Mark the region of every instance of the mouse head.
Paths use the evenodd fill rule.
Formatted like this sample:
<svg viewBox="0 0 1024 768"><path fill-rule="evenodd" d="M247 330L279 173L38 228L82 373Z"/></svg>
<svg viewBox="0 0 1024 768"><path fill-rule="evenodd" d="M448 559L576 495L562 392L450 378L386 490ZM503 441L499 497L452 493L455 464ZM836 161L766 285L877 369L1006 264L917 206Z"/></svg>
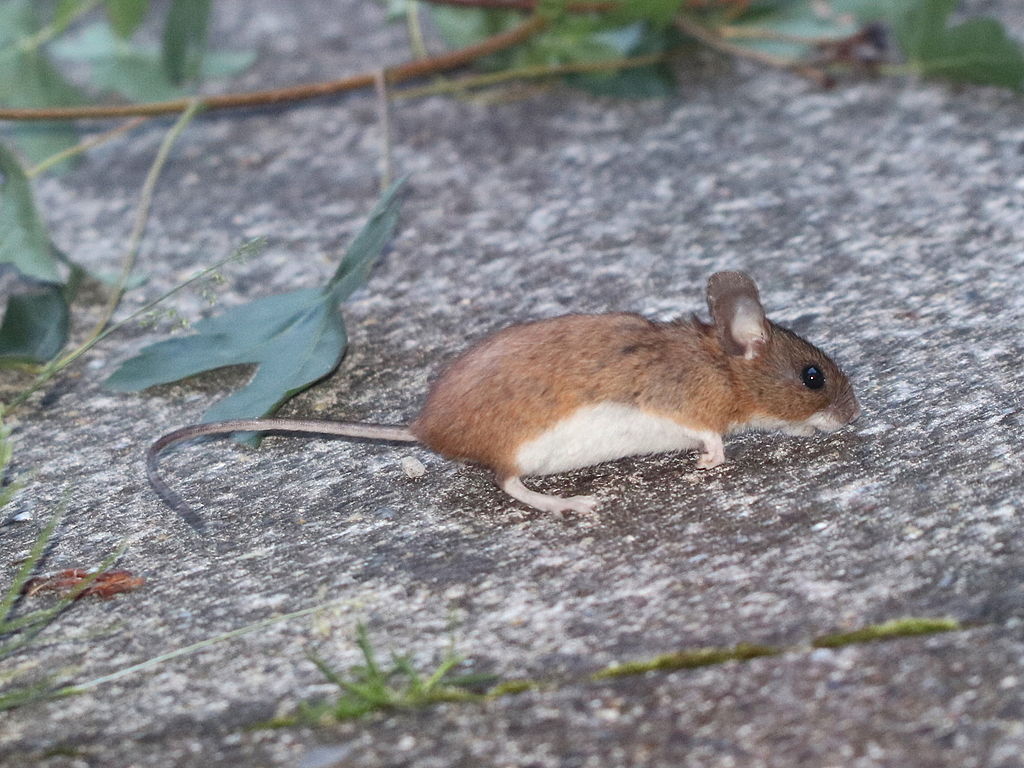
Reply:
<svg viewBox="0 0 1024 768"><path fill-rule="evenodd" d="M751 425L776 426L795 431L807 431L811 428L832 432L853 421L860 410L848 379L839 367L819 349L792 332L766 319L755 282L743 272L718 272L708 278L707 301L714 323L714 332L733 372L753 406Z"/></svg>

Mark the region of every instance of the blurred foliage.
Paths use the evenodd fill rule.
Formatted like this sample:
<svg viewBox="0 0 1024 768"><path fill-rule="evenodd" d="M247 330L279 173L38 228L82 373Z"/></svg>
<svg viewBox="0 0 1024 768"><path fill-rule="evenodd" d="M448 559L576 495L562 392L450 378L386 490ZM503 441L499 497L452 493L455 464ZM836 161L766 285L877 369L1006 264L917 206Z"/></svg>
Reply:
<svg viewBox="0 0 1024 768"><path fill-rule="evenodd" d="M251 51L206 51L210 1L172 0L162 23L162 47L133 41L151 9L147 0L0 0L0 107L48 107L81 104L93 98L112 96L134 102L171 99L186 96L197 78L231 75L249 66L255 57ZM33 199L29 174L22 162L38 163L73 148L80 138L72 122L6 124L0 130L0 137L11 140L11 147L0 144L0 264L15 268L23 279L21 292L10 298L0 327L0 366L42 364L57 357L66 344L69 325L68 297L82 272L54 248ZM80 82L72 83L63 70L75 73Z"/></svg>
<svg viewBox="0 0 1024 768"><path fill-rule="evenodd" d="M632 0L581 11L566 0L541 0L536 9L549 21L544 29L521 44L477 62L482 69L503 73L560 71L569 83L602 95L648 98L676 93L670 57L702 45L818 77L822 84L849 73L908 74L1018 89L1024 84L1024 55L995 19L954 17L958 0ZM0 0L0 106L41 107L78 104L93 100L161 101L188 96L200 79L236 73L253 62L252 51L208 51L212 0L171 0L156 7L146 0ZM108 385L130 390L221 365L247 363L261 366L248 386L209 411L207 418L257 416L272 411L285 398L334 369L348 342L336 306L363 278L335 278L327 287L267 298L196 325L198 334L150 346L111 377ZM0 328L0 365L39 366L56 359L65 345L69 326L68 297L83 271L54 248L34 201L26 163L63 159L79 139L71 123L5 124L0 135L11 139L13 149L0 144L0 265L20 273L19 294L9 299ZM412 0L384 0L391 18L405 18L412 30L427 18L450 47L463 48L522 24L526 11L423 3ZM342 264L357 264L362 277L384 242L358 254L350 251ZM395 189L381 203L393 228ZM273 360L288 360L301 375L284 376ZM241 322L245 331L228 332Z"/></svg>
<svg viewBox="0 0 1024 768"><path fill-rule="evenodd" d="M610 61L644 54L677 52L690 35L680 32L675 20L680 17L738 48L768 53L794 65L805 64L839 72L860 67L880 71L876 65L885 60L895 72L904 71L956 82L966 82L1020 89L1024 81L1024 62L1019 45L1008 37L999 21L972 18L952 27L949 20L958 0L683 0L632 0L617 10L600 13L564 13L554 18L546 30L519 47L480 62L487 69L512 69ZM514 11L429 4L429 16L449 47L463 47L513 27L523 16ZM663 64L583 76L568 76L570 82L607 95L630 97L656 96L675 91L670 69ZM835 55L841 44L871 25L890 32L902 53L903 65L896 50L875 51L870 59L858 58L857 47L850 45L842 56ZM410 0L387 0L392 19L408 13Z"/></svg>

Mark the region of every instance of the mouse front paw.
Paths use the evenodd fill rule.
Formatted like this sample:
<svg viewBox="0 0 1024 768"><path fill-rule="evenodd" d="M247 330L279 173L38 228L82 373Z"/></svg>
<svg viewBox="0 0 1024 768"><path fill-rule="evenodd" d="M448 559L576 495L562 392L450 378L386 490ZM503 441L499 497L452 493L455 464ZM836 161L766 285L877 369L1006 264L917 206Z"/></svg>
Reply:
<svg viewBox="0 0 1024 768"><path fill-rule="evenodd" d="M724 463L724 457L703 453L698 459L696 466L701 469L711 469Z"/></svg>
<svg viewBox="0 0 1024 768"><path fill-rule="evenodd" d="M708 439L704 442L704 450L700 455L697 462L697 467L701 469L710 469L725 463L724 448L721 438L717 437Z"/></svg>

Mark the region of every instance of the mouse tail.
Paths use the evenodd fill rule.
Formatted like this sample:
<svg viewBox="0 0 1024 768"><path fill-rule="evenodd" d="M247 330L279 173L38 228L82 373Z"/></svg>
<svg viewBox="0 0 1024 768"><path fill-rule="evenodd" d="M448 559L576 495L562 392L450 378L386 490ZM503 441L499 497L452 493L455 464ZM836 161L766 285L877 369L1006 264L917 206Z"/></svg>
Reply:
<svg viewBox="0 0 1024 768"><path fill-rule="evenodd" d="M161 501L178 514L196 533L205 534L205 523L195 511L191 509L181 496L169 487L159 474L159 460L160 454L164 447L176 441L164 441L175 433L169 433L151 445L146 456L146 473L151 487Z"/></svg>
<svg viewBox="0 0 1024 768"><path fill-rule="evenodd" d="M150 446L146 455L146 474L152 488L159 498L169 507L180 515L184 521L198 533L205 534L205 525L202 519L159 475L159 458L164 449L180 442L204 436L226 435L241 432L251 432L289 434L314 434L395 442L419 442L407 426L292 419L238 419L190 425L163 435Z"/></svg>

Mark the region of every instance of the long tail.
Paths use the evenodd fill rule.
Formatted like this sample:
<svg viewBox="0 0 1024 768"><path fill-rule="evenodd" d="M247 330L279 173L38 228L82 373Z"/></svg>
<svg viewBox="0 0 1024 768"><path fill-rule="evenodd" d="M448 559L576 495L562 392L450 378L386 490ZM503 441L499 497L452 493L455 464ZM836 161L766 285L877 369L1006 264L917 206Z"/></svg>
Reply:
<svg viewBox="0 0 1024 768"><path fill-rule="evenodd" d="M180 514L186 523L199 533L205 532L205 523L180 496L167 485L159 475L159 456L164 449L179 442L203 436L231 434L237 432L250 432L296 434L314 434L398 442L417 442L417 438L404 426L382 425L314 420L284 419L238 419L185 426L162 436L151 445L146 454L146 473L152 488L164 503Z"/></svg>

